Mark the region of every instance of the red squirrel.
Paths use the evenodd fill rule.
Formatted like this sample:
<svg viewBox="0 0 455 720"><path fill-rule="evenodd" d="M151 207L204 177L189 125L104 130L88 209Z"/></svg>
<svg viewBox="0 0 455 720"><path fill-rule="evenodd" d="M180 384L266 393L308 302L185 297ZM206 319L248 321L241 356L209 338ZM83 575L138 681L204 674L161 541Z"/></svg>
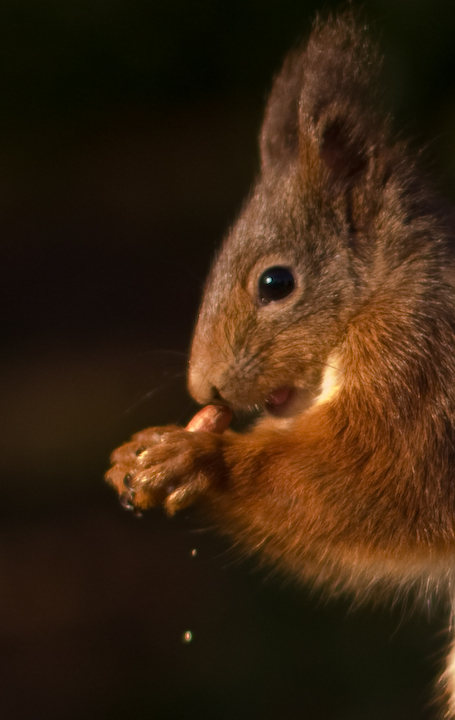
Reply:
<svg viewBox="0 0 455 720"><path fill-rule="evenodd" d="M316 22L306 46L289 54L272 88L260 137L261 174L238 220L226 238L208 279L194 334L189 365L189 390L198 403L206 406L187 429L171 426L146 429L114 453L107 479L117 490L126 506L143 509L163 503L169 514L197 501L224 532L249 551L256 552L294 576L359 594L408 587L451 592L455 553L455 253L453 213L429 187L407 145L392 134L390 118L381 109L378 81L380 55L365 30L350 13ZM260 408L263 414L250 430L238 434L227 428L232 412ZM455 653L453 649L445 676L451 717L455 717Z"/></svg>

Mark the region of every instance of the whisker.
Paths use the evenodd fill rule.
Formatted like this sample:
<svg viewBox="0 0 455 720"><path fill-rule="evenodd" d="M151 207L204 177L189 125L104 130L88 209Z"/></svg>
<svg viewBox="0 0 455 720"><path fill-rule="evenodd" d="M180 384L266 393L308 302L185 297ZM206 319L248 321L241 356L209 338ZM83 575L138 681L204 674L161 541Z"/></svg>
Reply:
<svg viewBox="0 0 455 720"><path fill-rule="evenodd" d="M245 371L254 371L257 366L264 351L270 344L270 340L258 348L250 357L245 367ZM301 322L301 318L295 318L281 329L273 338L275 340L285 333L288 330ZM343 370L336 367L326 362L311 358L307 361L313 365L319 365L323 367L332 369L343 374ZM292 347L291 342L290 345ZM252 363L256 362L256 364Z"/></svg>
<svg viewBox="0 0 455 720"><path fill-rule="evenodd" d="M173 374L170 378L156 386L143 395L129 407L124 411L124 415L129 415L139 407L152 398L166 389L176 380L181 377L185 377L186 372L180 372Z"/></svg>

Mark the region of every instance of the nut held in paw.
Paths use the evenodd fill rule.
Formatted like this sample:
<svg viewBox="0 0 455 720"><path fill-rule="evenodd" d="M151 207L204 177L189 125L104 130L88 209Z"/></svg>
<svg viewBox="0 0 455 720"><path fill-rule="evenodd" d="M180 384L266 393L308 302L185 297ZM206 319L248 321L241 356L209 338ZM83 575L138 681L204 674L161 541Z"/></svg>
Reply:
<svg viewBox="0 0 455 720"><path fill-rule="evenodd" d="M232 412L228 407L219 405L207 405L198 412L191 420L186 427L186 430L193 432L200 431L204 431L221 434L227 429L232 418Z"/></svg>

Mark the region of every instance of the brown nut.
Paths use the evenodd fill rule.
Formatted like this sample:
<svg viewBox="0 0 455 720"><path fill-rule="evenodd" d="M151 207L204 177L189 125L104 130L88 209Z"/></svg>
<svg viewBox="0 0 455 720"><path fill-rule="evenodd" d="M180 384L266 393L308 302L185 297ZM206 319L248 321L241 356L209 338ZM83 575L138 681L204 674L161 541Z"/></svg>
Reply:
<svg viewBox="0 0 455 720"><path fill-rule="evenodd" d="M227 429L232 418L232 412L228 407L219 405L207 405L198 412L190 421L186 427L186 430L193 432L200 431L204 431L221 434Z"/></svg>

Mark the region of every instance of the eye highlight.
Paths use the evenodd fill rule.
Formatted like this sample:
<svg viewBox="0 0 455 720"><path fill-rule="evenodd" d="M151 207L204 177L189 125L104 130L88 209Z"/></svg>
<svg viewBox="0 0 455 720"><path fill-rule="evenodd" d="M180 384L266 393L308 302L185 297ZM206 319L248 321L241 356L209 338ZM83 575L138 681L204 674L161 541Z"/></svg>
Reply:
<svg viewBox="0 0 455 720"><path fill-rule="evenodd" d="M293 275L289 268L280 266L274 266L264 271L261 275L258 282L258 293L261 304L265 304L282 300L292 293L295 287L295 280Z"/></svg>

